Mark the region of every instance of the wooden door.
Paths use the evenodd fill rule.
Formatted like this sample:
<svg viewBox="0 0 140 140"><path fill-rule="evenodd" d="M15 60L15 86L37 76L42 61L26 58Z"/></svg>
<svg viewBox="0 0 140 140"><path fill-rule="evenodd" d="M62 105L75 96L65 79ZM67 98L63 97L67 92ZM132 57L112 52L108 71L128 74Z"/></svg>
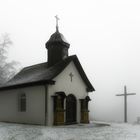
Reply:
<svg viewBox="0 0 140 140"><path fill-rule="evenodd" d="M76 99L74 95L71 94L67 96L66 101L66 124L71 124L76 123L76 105L77 107Z"/></svg>

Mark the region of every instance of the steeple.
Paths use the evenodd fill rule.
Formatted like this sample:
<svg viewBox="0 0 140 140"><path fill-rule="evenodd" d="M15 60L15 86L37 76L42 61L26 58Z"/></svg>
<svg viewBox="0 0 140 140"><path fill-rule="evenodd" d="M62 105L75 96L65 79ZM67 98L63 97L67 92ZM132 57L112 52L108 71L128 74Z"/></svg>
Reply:
<svg viewBox="0 0 140 140"><path fill-rule="evenodd" d="M70 45L66 40L64 36L59 32L58 25L58 20L59 20L58 16L55 16L56 20L56 31L55 33L51 35L50 39L46 42L46 45L45 43L47 50L48 48L48 65L51 66L57 63L62 60L64 60L67 56L68 58L68 50Z"/></svg>
<svg viewBox="0 0 140 140"><path fill-rule="evenodd" d="M58 21L59 20L60 20L57 15L55 16L56 20L56 32L59 32Z"/></svg>

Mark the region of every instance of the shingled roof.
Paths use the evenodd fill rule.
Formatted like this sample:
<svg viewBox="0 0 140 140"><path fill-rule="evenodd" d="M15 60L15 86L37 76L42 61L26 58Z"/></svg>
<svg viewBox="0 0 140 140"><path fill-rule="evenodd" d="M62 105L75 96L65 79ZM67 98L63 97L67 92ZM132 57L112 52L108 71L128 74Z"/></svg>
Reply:
<svg viewBox="0 0 140 140"><path fill-rule="evenodd" d="M71 46L70 45L67 41L63 35L64 34L59 33L61 32L56 31L55 33L51 35L50 39L47 41L46 45L47 49L50 45L48 44L55 43L62 43L63 44L67 47Z"/></svg>
<svg viewBox="0 0 140 140"><path fill-rule="evenodd" d="M51 67L48 67L48 63L47 62L23 68L19 73L6 83L4 85L0 86L0 90L14 89L15 88L24 87L34 85L50 84L54 84L53 78L55 78L58 74L62 72L69 63L73 61L83 80L87 86L87 91L89 92L94 91L94 89L87 77L76 55L72 55L74 56L70 56L56 64Z"/></svg>

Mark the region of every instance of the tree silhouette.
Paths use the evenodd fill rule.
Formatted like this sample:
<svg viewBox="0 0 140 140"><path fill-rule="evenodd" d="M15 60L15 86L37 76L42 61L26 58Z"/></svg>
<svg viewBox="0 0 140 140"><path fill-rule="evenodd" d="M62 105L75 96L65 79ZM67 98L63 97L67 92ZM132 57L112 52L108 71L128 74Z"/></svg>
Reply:
<svg viewBox="0 0 140 140"><path fill-rule="evenodd" d="M15 67L18 63L15 61L8 62L7 58L7 54L9 46L11 46L13 43L10 38L9 36L10 35L6 33L2 35L1 34L0 41L0 85L4 83L8 80L13 76L14 76L16 72L16 68Z"/></svg>

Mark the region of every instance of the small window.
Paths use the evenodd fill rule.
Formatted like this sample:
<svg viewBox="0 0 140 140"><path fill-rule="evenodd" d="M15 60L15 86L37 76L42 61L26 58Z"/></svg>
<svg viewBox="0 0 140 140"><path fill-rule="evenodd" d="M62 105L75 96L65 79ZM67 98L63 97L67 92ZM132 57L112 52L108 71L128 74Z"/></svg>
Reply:
<svg viewBox="0 0 140 140"><path fill-rule="evenodd" d="M27 94L24 93L20 94L19 101L19 111L24 112L26 111L26 95Z"/></svg>

